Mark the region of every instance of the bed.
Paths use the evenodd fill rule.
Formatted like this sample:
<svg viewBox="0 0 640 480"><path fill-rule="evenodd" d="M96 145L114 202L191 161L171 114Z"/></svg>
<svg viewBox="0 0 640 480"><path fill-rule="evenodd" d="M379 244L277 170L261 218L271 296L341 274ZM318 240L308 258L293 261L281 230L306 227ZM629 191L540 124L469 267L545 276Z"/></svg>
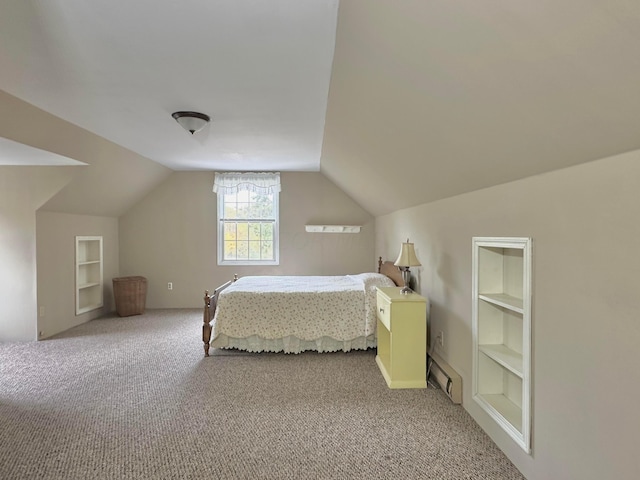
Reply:
<svg viewBox="0 0 640 480"><path fill-rule="evenodd" d="M213 295L206 291L203 321L203 339L205 356L209 356L210 347L242 350L252 352L274 352L297 353L310 350L320 352L361 350L376 347L376 287L402 285L402 276L392 262L383 262L380 257L378 272L336 276L248 276L231 280L214 290Z"/></svg>

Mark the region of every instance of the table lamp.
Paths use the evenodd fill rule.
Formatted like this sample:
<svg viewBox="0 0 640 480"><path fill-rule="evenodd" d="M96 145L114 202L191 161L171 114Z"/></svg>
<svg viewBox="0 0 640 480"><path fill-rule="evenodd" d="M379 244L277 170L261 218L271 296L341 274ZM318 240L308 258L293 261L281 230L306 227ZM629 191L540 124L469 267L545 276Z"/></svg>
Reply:
<svg viewBox="0 0 640 480"><path fill-rule="evenodd" d="M410 279L410 266L422 266L415 253L414 244L409 242L409 238L406 242L402 243L401 250L397 259L394 264L394 265L399 267L402 272L404 285L400 292L403 294L408 294L412 292L411 288L409 287Z"/></svg>

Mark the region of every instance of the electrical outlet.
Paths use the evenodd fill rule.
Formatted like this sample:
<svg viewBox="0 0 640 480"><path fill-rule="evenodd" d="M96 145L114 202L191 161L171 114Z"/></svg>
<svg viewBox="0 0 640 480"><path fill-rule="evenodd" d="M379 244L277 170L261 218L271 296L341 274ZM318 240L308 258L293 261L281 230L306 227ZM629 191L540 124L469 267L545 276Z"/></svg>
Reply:
<svg viewBox="0 0 640 480"><path fill-rule="evenodd" d="M443 331L439 331L437 337L437 341L438 345L442 348L444 348L444 335Z"/></svg>
<svg viewBox="0 0 640 480"><path fill-rule="evenodd" d="M168 290L172 290L173 289L173 285L172 282L168 282L167 287Z"/></svg>
<svg viewBox="0 0 640 480"><path fill-rule="evenodd" d="M44 306L40 306L39 309L39 315L40 317L44 317L45 315L45 308Z"/></svg>

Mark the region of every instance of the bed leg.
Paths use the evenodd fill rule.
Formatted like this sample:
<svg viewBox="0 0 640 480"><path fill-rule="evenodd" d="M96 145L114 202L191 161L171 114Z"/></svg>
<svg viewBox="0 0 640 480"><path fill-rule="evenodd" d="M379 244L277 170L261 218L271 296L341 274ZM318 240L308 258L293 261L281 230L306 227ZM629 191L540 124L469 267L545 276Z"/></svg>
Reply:
<svg viewBox="0 0 640 480"><path fill-rule="evenodd" d="M204 356L207 357L209 356L210 342L209 342L211 331L211 327L203 326L203 332L204 352Z"/></svg>
<svg viewBox="0 0 640 480"><path fill-rule="evenodd" d="M204 353L205 357L209 357L210 339L212 330L210 322L211 318L210 311L210 302L211 298L208 291L205 291L204 302L205 303L203 315L203 330L202 335L204 346Z"/></svg>

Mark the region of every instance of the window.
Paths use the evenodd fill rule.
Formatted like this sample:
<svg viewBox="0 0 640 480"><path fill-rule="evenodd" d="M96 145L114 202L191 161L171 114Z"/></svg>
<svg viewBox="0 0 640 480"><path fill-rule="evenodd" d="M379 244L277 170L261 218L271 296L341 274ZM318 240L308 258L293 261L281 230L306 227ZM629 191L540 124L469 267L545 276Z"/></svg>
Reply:
<svg viewBox="0 0 640 480"><path fill-rule="evenodd" d="M218 265L277 265L279 261L278 232L280 177L279 173L215 173L214 190L217 194L218 214Z"/></svg>

